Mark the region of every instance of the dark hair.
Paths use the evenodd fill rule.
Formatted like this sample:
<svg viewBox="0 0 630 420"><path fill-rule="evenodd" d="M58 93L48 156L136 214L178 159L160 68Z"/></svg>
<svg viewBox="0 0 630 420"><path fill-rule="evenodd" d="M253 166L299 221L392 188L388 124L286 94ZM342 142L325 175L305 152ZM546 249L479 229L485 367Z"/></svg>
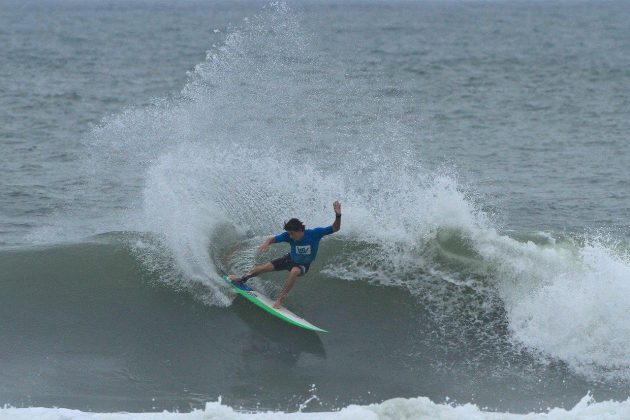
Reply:
<svg viewBox="0 0 630 420"><path fill-rule="evenodd" d="M296 218L292 218L284 224L284 230L289 231L303 231L305 230L305 226L300 220Z"/></svg>

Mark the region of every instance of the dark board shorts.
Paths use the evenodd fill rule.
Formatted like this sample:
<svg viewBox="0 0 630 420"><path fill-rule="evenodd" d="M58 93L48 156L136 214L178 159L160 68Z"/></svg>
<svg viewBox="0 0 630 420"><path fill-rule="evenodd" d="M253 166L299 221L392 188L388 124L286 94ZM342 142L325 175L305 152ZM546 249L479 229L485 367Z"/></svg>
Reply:
<svg viewBox="0 0 630 420"><path fill-rule="evenodd" d="M271 261L275 271L287 270L290 271L294 267L298 267L301 271L300 275L303 275L307 273L309 269L310 263L297 263L292 260L290 254L286 254L286 255L280 258Z"/></svg>

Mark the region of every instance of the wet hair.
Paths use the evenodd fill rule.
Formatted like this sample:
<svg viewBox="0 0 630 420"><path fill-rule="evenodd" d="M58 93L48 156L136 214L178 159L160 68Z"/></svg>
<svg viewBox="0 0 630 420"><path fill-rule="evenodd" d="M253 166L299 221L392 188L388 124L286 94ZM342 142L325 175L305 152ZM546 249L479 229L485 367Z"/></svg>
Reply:
<svg viewBox="0 0 630 420"><path fill-rule="evenodd" d="M284 230L287 231L303 231L305 230L305 226L300 220L296 218L292 218L284 224Z"/></svg>

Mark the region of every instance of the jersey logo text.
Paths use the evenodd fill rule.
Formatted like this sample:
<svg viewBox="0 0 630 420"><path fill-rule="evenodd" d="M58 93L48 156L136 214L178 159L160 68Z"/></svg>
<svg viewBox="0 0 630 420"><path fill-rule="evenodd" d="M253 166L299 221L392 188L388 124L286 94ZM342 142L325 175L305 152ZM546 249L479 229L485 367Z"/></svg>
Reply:
<svg viewBox="0 0 630 420"><path fill-rule="evenodd" d="M296 248L297 254L302 255L310 255L311 253L311 247L310 245L306 245L304 246L296 246Z"/></svg>

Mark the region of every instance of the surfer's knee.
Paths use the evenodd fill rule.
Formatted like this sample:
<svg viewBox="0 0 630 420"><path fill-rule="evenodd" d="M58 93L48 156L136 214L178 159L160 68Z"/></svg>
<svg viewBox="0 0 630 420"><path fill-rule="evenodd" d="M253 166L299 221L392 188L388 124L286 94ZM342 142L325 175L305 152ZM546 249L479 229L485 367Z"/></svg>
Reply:
<svg viewBox="0 0 630 420"><path fill-rule="evenodd" d="M298 275L299 277L302 273L302 270L298 267L293 267L292 269L291 267L290 273L297 277Z"/></svg>
<svg viewBox="0 0 630 420"><path fill-rule="evenodd" d="M271 262L267 262L261 266L262 269L266 271L273 271L274 269L274 267L272 263Z"/></svg>

